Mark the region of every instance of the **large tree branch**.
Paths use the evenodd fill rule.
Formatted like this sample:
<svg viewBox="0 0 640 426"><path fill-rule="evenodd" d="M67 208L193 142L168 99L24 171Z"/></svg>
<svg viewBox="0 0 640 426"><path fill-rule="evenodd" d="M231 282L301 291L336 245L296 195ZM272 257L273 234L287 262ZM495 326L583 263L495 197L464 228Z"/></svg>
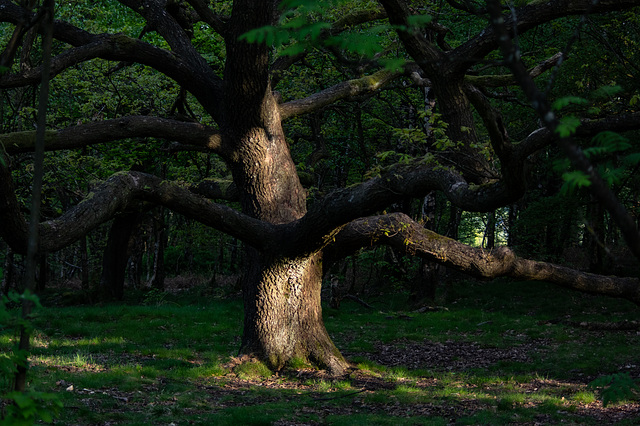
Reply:
<svg viewBox="0 0 640 426"><path fill-rule="evenodd" d="M551 282L566 287L585 292L623 298L640 305L640 280L633 278L623 278L591 274L554 264L520 258L505 246L490 251L471 247L427 229L403 213L394 213L388 215L363 218L351 222L335 235L334 250L330 249L325 251L328 260L351 253L359 248L382 244L389 245L402 252L420 257L446 266L478 278L491 279L504 276L519 279Z"/></svg>
<svg viewBox="0 0 640 426"><path fill-rule="evenodd" d="M394 79L402 75L402 73L385 70L381 70L371 75L343 82L307 97L302 99L287 102L280 105L280 115L283 120L291 117L316 111L340 100L372 93L380 89Z"/></svg>
<svg viewBox="0 0 640 426"><path fill-rule="evenodd" d="M174 211L233 236L261 250L265 250L277 240L274 226L248 216L226 206L213 203L172 182L165 181L153 175L135 172L122 172L116 174L99 186L81 202L56 219L40 223L40 249L44 251L55 251L65 247L82 237L99 225L111 219L119 213L129 210L138 202L142 201L164 206ZM0 171L4 174L0 188L0 217L3 223L14 227L3 226L0 230L0 236L17 252L24 252L26 245L26 227L10 185L11 179L4 180L8 174L7 168L0 167Z"/></svg>
<svg viewBox="0 0 640 426"><path fill-rule="evenodd" d="M140 137L155 137L201 147L221 154L221 137L217 130L198 123L186 122L147 116L131 116L122 118L88 123L59 130L50 130L45 133L45 150L50 151L80 148L85 146L103 143L127 138ZM0 135L0 144L7 153L12 154L34 150L35 131L25 131Z"/></svg>
<svg viewBox="0 0 640 426"><path fill-rule="evenodd" d="M469 184L460 174L437 165L430 165L423 162L417 162L411 165L397 165L381 176L355 186L334 191L312 205L306 215L297 221L283 228L282 232L286 241L293 242L283 250L310 252L318 250L328 245L340 228L350 221L373 214L386 208L391 204L408 197L421 197L433 190L439 190L455 205L467 211L489 211L513 202L522 196L523 185L507 185L502 181L481 185Z"/></svg>

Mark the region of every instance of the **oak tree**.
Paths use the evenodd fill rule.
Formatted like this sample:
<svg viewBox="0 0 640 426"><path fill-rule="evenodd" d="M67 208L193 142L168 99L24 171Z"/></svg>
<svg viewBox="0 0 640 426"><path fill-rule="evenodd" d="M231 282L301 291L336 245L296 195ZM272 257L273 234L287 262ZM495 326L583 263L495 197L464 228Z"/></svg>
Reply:
<svg viewBox="0 0 640 426"><path fill-rule="evenodd" d="M508 277L550 281L573 289L640 301L639 279L595 275L552 264L523 259L506 247L485 251L437 234L403 213L384 213L393 203L439 191L453 205L468 211L491 211L519 200L528 190L529 162L534 154L561 143L575 168L588 177L594 195L618 222L632 252L640 259L640 238L636 224L579 147L579 141L603 131L623 132L640 128L640 112L628 110L610 117L605 114L573 124L557 120L545 91L538 89L533 80L560 66L570 52L543 50L546 56L525 67L520 48L520 38L559 20L628 11L638 5L638 0L549 0L509 4L460 0L441 2L395 0L334 2L332 10L309 1L239 0L209 3L203 0L120 0L111 7L123 8L139 22L137 34L96 27L94 20L73 15L71 4L59 3L66 18L55 20L53 34L57 49L50 65L54 81L87 61L109 61L112 65L103 78L138 64L169 78L180 87L179 110L186 111L186 94L199 104L201 122L179 116L121 113L111 120L100 117L46 130L46 151L78 150L124 140L145 145L150 138L166 140L165 151L199 150L216 154L228 167L233 183L225 186L207 181L186 184L139 171L123 170L106 179L81 201L54 218L40 223L40 251L54 252L84 237L102 223L159 205L240 239L247 245L242 281L245 315L241 352L259 356L278 369L292 359L306 359L339 375L348 365L323 326L320 295L324 270L334 261L372 244L383 244L480 278ZM338 103L362 99L405 85L430 93L426 103L434 107L442 124L439 142L431 144L427 154L414 156L379 170L363 182L333 190L309 204L283 123L303 115L325 110ZM1 58L0 89L28 88L38 82L42 73L32 50L41 14L36 2L0 0L0 21L12 25ZM15 252L26 252L27 227L12 174L16 157L33 149L35 132L29 130L0 134L0 236ZM278 92L290 73L324 65L309 59L320 51L357 75L307 94L306 90ZM501 87L522 88L522 99L532 104L528 120L538 128L513 141L491 89ZM385 37L379 49L366 47L375 36ZM239 210L224 201L239 201Z"/></svg>

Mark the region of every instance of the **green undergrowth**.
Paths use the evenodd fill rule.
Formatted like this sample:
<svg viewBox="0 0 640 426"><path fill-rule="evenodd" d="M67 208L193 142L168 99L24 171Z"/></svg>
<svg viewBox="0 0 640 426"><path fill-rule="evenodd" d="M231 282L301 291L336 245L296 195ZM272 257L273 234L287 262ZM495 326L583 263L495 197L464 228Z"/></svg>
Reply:
<svg viewBox="0 0 640 426"><path fill-rule="evenodd" d="M584 407L601 406L601 389L586 386L596 378L621 372L637 380L640 337L638 331L600 331L578 326L587 323L608 323L637 319L638 308L629 302L566 291L550 285L501 280L489 283L466 282L453 285L433 310L422 313L404 310L407 295L365 296L375 309L370 309L345 299L339 311L325 307L324 316L328 331L356 368L346 376L335 379L314 373L303 360L296 360L290 369L274 374L261 362L232 363L239 347L242 322L242 302L237 299L193 297L193 293L153 295L163 303L136 305L131 303L96 306L46 306L34 315L35 328L29 376L31 388L57 394L65 407L59 419L61 424L211 424L222 425L287 423L344 425L483 424L554 423L602 424ZM479 348L499 351L522 348L527 354L526 359L502 359L488 364L471 359L486 352L457 353L451 364L410 363L418 348L436 344L451 348ZM401 357L399 365L389 366L376 361L385 348L394 348ZM0 333L0 351L9 346L17 336ZM618 424L633 424L633 418L621 418ZM630 393L628 402L636 404L636 394ZM614 410L626 401L609 404Z"/></svg>

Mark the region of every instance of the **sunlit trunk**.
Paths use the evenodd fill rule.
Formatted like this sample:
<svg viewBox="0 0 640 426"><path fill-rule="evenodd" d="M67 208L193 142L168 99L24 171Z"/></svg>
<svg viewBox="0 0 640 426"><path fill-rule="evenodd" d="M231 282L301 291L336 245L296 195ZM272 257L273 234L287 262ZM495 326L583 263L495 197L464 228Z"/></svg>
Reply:
<svg viewBox="0 0 640 426"><path fill-rule="evenodd" d="M339 375L348 365L329 337L323 324L321 302L322 270L321 253L285 257L279 252L259 252L249 247L244 264L243 289L245 312L242 353L256 355L268 362L273 369L280 369L293 359L307 361ZM268 90L262 105L261 118L253 127L249 122L244 122L236 128L237 133L230 135L229 146L242 155L230 154L230 163L235 184L239 189L242 208L245 213L272 224L289 223L302 217L306 212L306 191L300 183L280 122L277 105Z"/></svg>
<svg viewBox="0 0 640 426"><path fill-rule="evenodd" d="M292 259L275 257L254 252L250 255L251 261L246 272L243 285L245 314L244 331L241 352L256 355L266 360L272 368L280 369L292 360L306 361L337 374L341 374L348 365L331 340L323 324L320 294L322 282L322 267L320 254Z"/></svg>

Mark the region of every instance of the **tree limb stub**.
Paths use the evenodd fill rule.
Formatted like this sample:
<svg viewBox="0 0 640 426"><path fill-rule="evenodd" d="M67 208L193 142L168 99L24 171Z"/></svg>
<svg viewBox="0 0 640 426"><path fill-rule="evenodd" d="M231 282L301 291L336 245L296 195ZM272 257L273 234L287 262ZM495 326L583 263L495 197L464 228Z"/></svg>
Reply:
<svg viewBox="0 0 640 426"><path fill-rule="evenodd" d="M508 247L502 247L489 251L468 246L455 240L445 237L425 228L403 213L395 213L386 215L358 219L345 226L335 237L335 245L327 251L328 256L333 249L332 257L344 256L362 247L383 244L391 246L400 251L426 259L479 278L490 279L505 276L518 279L549 282L565 287L588 293L599 294L626 299L640 305L640 280L633 278L625 278L587 273L551 263L534 261L518 257Z"/></svg>

